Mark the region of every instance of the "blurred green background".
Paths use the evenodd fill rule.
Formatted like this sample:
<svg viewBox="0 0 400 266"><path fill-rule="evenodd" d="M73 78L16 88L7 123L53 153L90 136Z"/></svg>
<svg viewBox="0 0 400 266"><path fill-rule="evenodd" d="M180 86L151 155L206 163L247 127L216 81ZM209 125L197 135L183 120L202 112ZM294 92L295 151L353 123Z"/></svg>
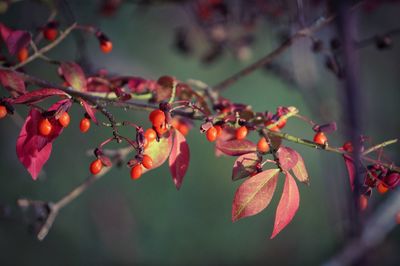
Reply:
<svg viewBox="0 0 400 266"><path fill-rule="evenodd" d="M47 238L41 243L28 233L26 224L20 219L0 220L0 265L107 265L111 264L200 265L316 265L325 261L340 248L344 238L344 230L351 221L347 220L345 203L350 192L342 158L336 155L288 144L303 154L311 179L311 187L299 184L301 199L300 209L291 224L274 240L269 240L273 225L275 210L279 197L277 193L269 208L258 215L231 223L231 203L235 191L242 181L232 182L230 177L234 158L223 157L215 158L213 145L207 142L204 136L193 130L188 137L191 153L191 163L181 190L176 191L166 165L151 171L135 182L129 179L129 168L114 169L68 206L61 211ZM144 9L125 4L113 18L98 17L98 1L68 1L77 23L94 25L104 31L113 41L114 49L111 54L104 55L100 51L97 40L89 35L85 39L89 58L95 68L106 68L112 73L132 75L153 79L165 74L172 75L182 80L192 78L215 84L276 47L278 43L276 26L265 22L258 28L252 58L242 63L226 52L222 59L211 65L201 64L196 56L186 57L177 53L172 46L174 28L189 23L187 15L180 6L171 4L151 6ZM296 106L305 115L318 122L338 121L339 130L329 138L332 145L341 146L346 131L342 121L346 114L342 112L340 82L323 67L324 56L311 54L309 40L298 42L282 59L295 74L303 89L289 84L272 74L261 70L245 78L222 94L231 100L250 104L257 111L274 110L278 106ZM9 117L0 122L0 174L1 178L0 203L10 205L12 214L17 212L15 202L20 197L49 201L56 201L87 177L89 164L94 158L86 156L86 151L96 146L112 132L108 129L94 127L85 135L79 133L78 124L84 110L74 105L71 112L72 123L54 144L52 156L44 168L45 176L34 182L16 158L15 143L20 129ZM362 67L363 113L364 131L376 143L399 136L400 123L398 117L400 50L398 37L392 50L381 52L370 46L359 51ZM0 16L0 21L16 28L34 29L45 21L48 13L46 8L28 1L23 1L12 5L7 13ZM372 13L360 13L360 39L399 26L399 6L385 6ZM382 245L368 255L369 261L392 265L399 264L400 231L398 227ZM73 60L77 49L75 39L71 37L48 54L54 59ZM36 61L25 68L28 72L41 77L57 81L56 68ZM300 137L312 138L313 131L300 120L291 119L284 131ZM127 112L112 110L118 119L148 125L145 112ZM374 195L366 216L385 196ZM388 153L398 164L399 145L389 149ZM328 40L333 28L321 31L319 36ZM19 108L18 113L25 118L27 112L26 108ZM199 39L197 45L201 50L203 40ZM282 179L276 191L282 191ZM125 130L124 134L133 134L133 130ZM310 14L311 21L317 16Z"/></svg>

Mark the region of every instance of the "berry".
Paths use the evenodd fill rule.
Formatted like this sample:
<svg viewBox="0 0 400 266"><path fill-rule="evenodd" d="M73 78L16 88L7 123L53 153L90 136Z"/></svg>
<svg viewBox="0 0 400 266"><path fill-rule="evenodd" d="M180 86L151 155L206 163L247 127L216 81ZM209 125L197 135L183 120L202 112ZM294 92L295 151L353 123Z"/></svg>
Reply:
<svg viewBox="0 0 400 266"><path fill-rule="evenodd" d="M217 133L218 133L216 128L214 127L215 126L211 127L207 130L206 135L208 141L213 142L217 139Z"/></svg>
<svg viewBox="0 0 400 266"><path fill-rule="evenodd" d="M218 125L216 125L215 128L217 131L217 137L219 137L222 133L222 127Z"/></svg>
<svg viewBox="0 0 400 266"><path fill-rule="evenodd" d="M153 125L153 129L154 128L158 135L162 135L168 131L167 127L165 122L157 126L155 125Z"/></svg>
<svg viewBox="0 0 400 266"><path fill-rule="evenodd" d="M160 127L165 121L165 117L166 119L164 112L158 109L156 109L151 112L149 116L149 119L155 128Z"/></svg>
<svg viewBox="0 0 400 266"><path fill-rule="evenodd" d="M379 183L377 187L377 191L381 194L385 194L389 189L384 183Z"/></svg>
<svg viewBox="0 0 400 266"><path fill-rule="evenodd" d="M23 48L18 52L17 57L19 62L23 62L26 61L29 55L29 52L27 48Z"/></svg>
<svg viewBox="0 0 400 266"><path fill-rule="evenodd" d="M190 128L189 130L189 126L185 123L179 123L178 122L177 129L182 135L186 136L189 132Z"/></svg>
<svg viewBox="0 0 400 266"><path fill-rule="evenodd" d="M156 139L157 135L156 131L153 129L152 128L148 128L145 133L145 139L146 139L148 143L150 143Z"/></svg>
<svg viewBox="0 0 400 266"><path fill-rule="evenodd" d="M287 122L287 120L285 119L280 119L280 120L277 125L278 128L280 129L284 128Z"/></svg>
<svg viewBox="0 0 400 266"><path fill-rule="evenodd" d="M400 180L400 174L396 172L391 172L391 173L385 176L383 180L385 183L389 188L393 188L395 187L399 184Z"/></svg>
<svg viewBox="0 0 400 266"><path fill-rule="evenodd" d="M1 105L0 106L0 119L4 118L7 114L7 110L5 106Z"/></svg>
<svg viewBox="0 0 400 266"><path fill-rule="evenodd" d="M327 139L326 135L322 132L317 132L314 137L313 141L318 144L323 145L325 145L327 143Z"/></svg>
<svg viewBox="0 0 400 266"><path fill-rule="evenodd" d="M368 197L364 195L361 195L359 199L359 207L361 211L364 211L368 206Z"/></svg>
<svg viewBox="0 0 400 266"><path fill-rule="evenodd" d="M270 147L265 137L261 137L257 144L257 148L259 152L264 153L265 153L269 152L270 148Z"/></svg>
<svg viewBox="0 0 400 266"><path fill-rule="evenodd" d="M151 157L147 155L143 155L142 163L145 168L147 169L151 169L153 165L153 161Z"/></svg>
<svg viewBox="0 0 400 266"><path fill-rule="evenodd" d="M130 171L131 178L135 180L140 178L142 174L142 166L141 164L137 164L131 168L131 173Z"/></svg>
<svg viewBox="0 0 400 266"><path fill-rule="evenodd" d="M353 153L353 146L351 142L349 141L347 142L345 142L342 147L343 149L344 150L351 153L352 151Z"/></svg>
<svg viewBox="0 0 400 266"><path fill-rule="evenodd" d="M279 129L278 125L276 125L268 129L271 131L276 132L280 131L280 127ZM265 125L265 126L269 127L268 126L275 123L274 121L270 120L266 122Z"/></svg>
<svg viewBox="0 0 400 266"><path fill-rule="evenodd" d="M43 34L44 38L45 38L50 41L54 41L57 37L58 33L58 30L56 28L50 27L48 27L43 30Z"/></svg>
<svg viewBox="0 0 400 266"><path fill-rule="evenodd" d="M245 139L248 133L248 131L247 127L243 126L242 126L236 130L235 136L237 140L241 140Z"/></svg>
<svg viewBox="0 0 400 266"><path fill-rule="evenodd" d="M90 119L89 119L85 117L80 121L80 130L82 133L86 133L89 129L91 124Z"/></svg>
<svg viewBox="0 0 400 266"><path fill-rule="evenodd" d="M107 53L111 52L113 47L112 42L107 40L108 41L101 41L100 44L100 49L101 49L103 53Z"/></svg>
<svg viewBox="0 0 400 266"><path fill-rule="evenodd" d="M48 119L46 118L44 119L42 119L39 124L39 132L42 136L46 136L50 135L50 134L52 130L52 125Z"/></svg>
<svg viewBox="0 0 400 266"><path fill-rule="evenodd" d="M103 164L100 159L97 159L93 161L90 165L90 170L91 174L95 175L99 173L102 170Z"/></svg>
<svg viewBox="0 0 400 266"><path fill-rule="evenodd" d="M63 126L64 128L68 126L70 122L70 117L68 113L67 112L63 112L65 113L62 113L58 120L62 127Z"/></svg>

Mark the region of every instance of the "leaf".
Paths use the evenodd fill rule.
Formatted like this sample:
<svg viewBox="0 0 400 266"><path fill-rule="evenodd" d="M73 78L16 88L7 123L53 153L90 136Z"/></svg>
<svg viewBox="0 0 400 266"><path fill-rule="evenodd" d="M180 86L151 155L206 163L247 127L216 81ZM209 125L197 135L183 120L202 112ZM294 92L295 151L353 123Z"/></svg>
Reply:
<svg viewBox="0 0 400 266"><path fill-rule="evenodd" d="M160 166L166 161L170 154L172 147L173 142L172 138L172 134L168 135L170 136L159 138L161 139L157 142L156 140L151 142L147 147L144 152L144 153L148 155L152 158L153 162L153 166L151 170L156 168ZM143 173L144 173L150 170L148 170L144 168L143 169Z"/></svg>
<svg viewBox="0 0 400 266"><path fill-rule="evenodd" d="M343 156L345 163L347 171L349 176L349 180L352 192L354 190L355 172L355 167L354 162L351 156L347 155L348 154L343 154Z"/></svg>
<svg viewBox="0 0 400 266"><path fill-rule="evenodd" d="M98 121L95 116L95 109L90 106L87 102L82 99L81 98L81 102L86 112L94 123L97 124L98 124Z"/></svg>
<svg viewBox="0 0 400 266"><path fill-rule="evenodd" d="M301 155L297 152L293 150L297 155L297 159L298 159L295 165L292 169L293 172L295 176L300 182L305 183L308 185L309 185L309 178L308 173L305 166L304 161Z"/></svg>
<svg viewBox="0 0 400 266"><path fill-rule="evenodd" d="M29 44L31 40L31 36L28 32L20 30L16 30L11 32L8 36L7 40L5 40L8 50L11 55L15 55L16 54L23 48L27 47Z"/></svg>
<svg viewBox="0 0 400 266"><path fill-rule="evenodd" d="M242 155L248 153L255 152L256 150L256 145L252 142L246 139L241 140L220 141L216 143L216 147L222 152L227 155L233 156L237 156Z"/></svg>
<svg viewBox="0 0 400 266"><path fill-rule="evenodd" d="M232 206L232 221L234 222L241 218L242 218L254 215L260 212L268 206L273 196L276 186L279 174L279 169L269 169L258 174L248 179L240 185L235 194Z"/></svg>
<svg viewBox="0 0 400 266"><path fill-rule="evenodd" d="M261 161L262 158L255 153L250 153L239 156L238 158L237 158L234 164L232 172L232 180L235 181L249 176L257 170L256 167Z"/></svg>
<svg viewBox="0 0 400 266"><path fill-rule="evenodd" d="M8 90L11 94L13 97L17 97L19 95L24 94L26 93L26 89L25 85L24 80L21 75L14 71L8 70L0 69L0 82L4 88Z"/></svg>
<svg viewBox="0 0 400 266"><path fill-rule="evenodd" d="M333 132L337 130L337 127L336 122L332 122L330 123L321 125L315 124L312 129L316 132L332 133Z"/></svg>
<svg viewBox="0 0 400 266"><path fill-rule="evenodd" d="M53 88L42 88L44 89L40 89L30 92L29 92L16 98L12 103L19 104L36 103L41 101L49 97L54 96L68 96L68 94L61 90Z"/></svg>
<svg viewBox="0 0 400 266"><path fill-rule="evenodd" d="M224 153L217 148L219 142L220 143L226 141L231 140L235 138L235 129L231 127L224 127L223 126L221 135L217 138L215 148L215 155L218 157L224 155ZM212 122L211 125L212 127Z"/></svg>
<svg viewBox="0 0 400 266"><path fill-rule="evenodd" d="M169 167L175 186L179 190L182 184L185 175L189 165L190 158L190 154L189 147L184 136L178 130L174 130L175 132L174 142L172 148L169 158Z"/></svg>
<svg viewBox="0 0 400 266"><path fill-rule="evenodd" d="M8 38L12 31L12 30L2 23L0 23L0 34L2 38L4 41L5 42Z"/></svg>
<svg viewBox="0 0 400 266"><path fill-rule="evenodd" d="M37 109L32 108L22 127L21 131L17 140L16 150L18 158L32 176L33 180L36 180L43 166L49 158L52 150L52 142L61 134L63 127L53 118L49 119L53 127L52 133L48 136L42 136L38 131L38 127L39 123L43 117ZM49 109L49 111L55 111L68 100L62 100L53 105Z"/></svg>
<svg viewBox="0 0 400 266"><path fill-rule="evenodd" d="M86 77L81 67L77 64L73 62L64 62L60 65L59 70L59 74L63 76L64 78L73 89L80 91L86 91L87 86L87 82Z"/></svg>
<svg viewBox="0 0 400 266"><path fill-rule="evenodd" d="M279 233L291 222L297 211L299 207L299 203L300 199L298 188L296 182L289 172L286 173L286 178L284 186L282 195L277 207L274 226L271 238L272 239Z"/></svg>
<svg viewBox="0 0 400 266"><path fill-rule="evenodd" d="M280 165L282 168L282 169L287 171L293 168L296 164L298 160L297 152L290 148L289 147L281 146L277 152L277 154L279 161Z"/></svg>

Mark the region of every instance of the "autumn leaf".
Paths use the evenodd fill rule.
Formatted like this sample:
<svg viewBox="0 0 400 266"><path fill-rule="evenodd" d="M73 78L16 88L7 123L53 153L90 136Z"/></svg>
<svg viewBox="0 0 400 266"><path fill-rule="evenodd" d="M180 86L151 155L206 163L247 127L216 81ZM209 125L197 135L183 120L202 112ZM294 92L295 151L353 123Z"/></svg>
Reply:
<svg viewBox="0 0 400 266"><path fill-rule="evenodd" d="M293 150L294 154L295 152L297 156L297 161L295 165L293 166L292 170L295 176L299 181L308 185L309 183L309 176L305 166L304 161L302 157L298 152Z"/></svg>
<svg viewBox="0 0 400 266"><path fill-rule="evenodd" d="M82 99L81 100L82 106L83 106L86 112L92 121L96 124L98 124L98 120L96 119L95 112L95 108L92 108L87 102Z"/></svg>
<svg viewBox="0 0 400 266"><path fill-rule="evenodd" d="M68 96L68 94L61 90L53 88L43 88L30 92L29 92L16 98L13 102L13 103L18 104L30 104L39 102L46 99L47 98L53 96Z"/></svg>
<svg viewBox="0 0 400 266"><path fill-rule="evenodd" d="M175 134L172 149L169 158L169 167L175 186L179 190L182 184L185 175L189 165L190 158L190 154L189 147L184 136L178 130L174 130Z"/></svg>
<svg viewBox="0 0 400 266"><path fill-rule="evenodd" d="M16 96L20 95L27 93L24 80L19 73L11 70L8 70L0 69L0 82L2 86L10 92L13 97L18 97Z"/></svg>
<svg viewBox="0 0 400 266"><path fill-rule="evenodd" d="M249 178L244 182L240 186L237 190L235 194L232 206L232 221L234 222L241 218L242 218L254 215L260 212L268 206L274 194L279 174L279 169L269 169Z"/></svg>
<svg viewBox="0 0 400 266"><path fill-rule="evenodd" d="M355 167L354 162L352 157L346 154L343 154L343 156L345 163L347 171L349 176L349 180L352 192L354 190L355 172Z"/></svg>
<svg viewBox="0 0 400 266"><path fill-rule="evenodd" d="M86 91L87 89L87 82L86 77L81 67L77 64L73 62L63 62L60 66L58 70L60 75L64 77L65 81L74 89L80 91Z"/></svg>
<svg viewBox="0 0 400 266"><path fill-rule="evenodd" d="M150 143L147 147L144 152L144 154L148 155L152 158L153 162L153 166L152 166L151 170L156 168L162 165L168 158L170 154L172 147L173 143L172 134L169 134L168 136L160 138L159 142L155 140ZM148 171L150 171L145 168L144 167L143 172L144 173Z"/></svg>
<svg viewBox="0 0 400 266"><path fill-rule="evenodd" d="M296 152L292 149L288 147L282 146L281 146L277 152L277 157L278 155L280 165L282 169L287 171L293 168L296 164L298 160L298 157Z"/></svg>
<svg viewBox="0 0 400 266"><path fill-rule="evenodd" d="M272 239L279 233L291 222L297 211L299 207L299 203L300 199L298 188L296 182L289 172L286 172L286 178L282 195L280 200L276 211L274 227L272 232L271 239Z"/></svg>
<svg viewBox="0 0 400 266"><path fill-rule="evenodd" d="M237 158L234 164L232 172L232 180L234 181L247 177L256 171L256 165L260 163L262 158L255 153L250 153L239 156L238 158Z"/></svg>
<svg viewBox="0 0 400 266"><path fill-rule="evenodd" d="M244 140L239 140L221 141L216 143L216 145L217 149L224 153L224 154L232 156L237 156L242 155L248 153L255 152L256 150L256 145L252 142L246 139L242 139Z"/></svg>

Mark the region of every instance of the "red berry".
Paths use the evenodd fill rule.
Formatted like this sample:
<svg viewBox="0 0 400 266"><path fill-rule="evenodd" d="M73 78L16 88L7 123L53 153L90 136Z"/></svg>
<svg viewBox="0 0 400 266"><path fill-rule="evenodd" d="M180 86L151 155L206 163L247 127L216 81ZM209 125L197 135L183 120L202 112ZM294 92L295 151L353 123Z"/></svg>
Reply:
<svg viewBox="0 0 400 266"><path fill-rule="evenodd" d="M351 142L349 141L347 142L345 142L342 147L344 151L351 152L353 152L353 146Z"/></svg>
<svg viewBox="0 0 400 266"><path fill-rule="evenodd" d="M161 124L156 126L157 125L153 125L153 126L156 131L158 135L162 135L168 131L168 129L165 122Z"/></svg>
<svg viewBox="0 0 400 266"><path fill-rule="evenodd" d="M48 119L46 118L44 119L42 119L39 124L39 133L44 136L49 136L52 130L52 125Z"/></svg>
<svg viewBox="0 0 400 266"><path fill-rule="evenodd" d="M261 137L257 144L257 148L259 152L264 153L265 153L269 152L270 148L270 147L265 137Z"/></svg>
<svg viewBox="0 0 400 266"><path fill-rule="evenodd" d="M248 133L248 131L247 127L243 126L241 126L241 127L237 129L235 135L237 140L240 140L245 139Z"/></svg>
<svg viewBox="0 0 400 266"><path fill-rule="evenodd" d="M149 143L150 143L156 139L157 135L156 131L153 129L152 128L148 128L145 132L145 138L148 142Z"/></svg>
<svg viewBox="0 0 400 266"><path fill-rule="evenodd" d="M100 159L97 159L93 161L90 165L90 170L91 174L95 175L99 173L102 170L103 164Z"/></svg>
<svg viewBox="0 0 400 266"><path fill-rule="evenodd" d="M69 125L70 121L70 117L68 113L67 112L63 112L65 113L62 113L58 120L61 125L61 126L66 127Z"/></svg>
<svg viewBox="0 0 400 266"><path fill-rule="evenodd" d="M107 53L111 52L113 47L112 42L107 40L108 41L101 41L100 43L100 47L103 53Z"/></svg>
<svg viewBox="0 0 400 266"><path fill-rule="evenodd" d="M151 157L147 155L143 155L142 163L145 168L150 169L151 169L153 165L153 161Z"/></svg>
<svg viewBox="0 0 400 266"><path fill-rule="evenodd" d="M189 130L189 126L185 123L179 123L177 127L177 129L182 135L186 136L189 132L190 128Z"/></svg>
<svg viewBox="0 0 400 266"><path fill-rule="evenodd" d="M206 135L208 141L213 142L217 139L217 133L218 133L216 128L214 127L215 126L211 127L207 130Z"/></svg>
<svg viewBox="0 0 400 266"><path fill-rule="evenodd" d="M377 191L381 194L385 194L389 189L384 183L379 183L377 187Z"/></svg>
<svg viewBox="0 0 400 266"><path fill-rule="evenodd" d="M149 120L150 120L154 127L160 127L165 121L165 117L166 119L164 112L158 109L156 109L151 112L149 116Z"/></svg>
<svg viewBox="0 0 400 266"><path fill-rule="evenodd" d="M276 132L280 131L280 127L279 129L278 125L274 125L273 127L269 128L267 128L271 131ZM270 120L266 122L265 125L267 127L272 124L277 123L271 120Z"/></svg>
<svg viewBox="0 0 400 266"><path fill-rule="evenodd" d="M323 145L325 145L327 143L327 139L326 135L322 132L317 132L315 136L314 137L313 141L318 144Z"/></svg>
<svg viewBox="0 0 400 266"><path fill-rule="evenodd" d="M1 105L0 106L0 119L4 118L7 114L7 110L5 106Z"/></svg>
<svg viewBox="0 0 400 266"><path fill-rule="evenodd" d="M361 211L364 211L368 206L368 197L364 195L361 195L359 199L359 207Z"/></svg>
<svg viewBox="0 0 400 266"><path fill-rule="evenodd" d="M142 165L140 164L136 164L136 165L132 167L131 172L130 171L131 178L135 180L140 178L142 174Z"/></svg>
<svg viewBox="0 0 400 266"><path fill-rule="evenodd" d="M285 119L280 119L280 120L277 125L278 128L280 129L284 128L287 122L287 120Z"/></svg>
<svg viewBox="0 0 400 266"><path fill-rule="evenodd" d="M50 41L54 41L57 37L58 33L58 30L55 28L48 27L43 30L43 35L46 39Z"/></svg>
<svg viewBox="0 0 400 266"><path fill-rule="evenodd" d="M18 52L17 57L19 62L23 62L26 61L29 55L29 52L27 48L23 48Z"/></svg>
<svg viewBox="0 0 400 266"><path fill-rule="evenodd" d="M85 117L80 121L80 130L82 133L86 133L89 129L91 124L90 119L89 119Z"/></svg>
<svg viewBox="0 0 400 266"><path fill-rule="evenodd" d="M219 137L222 133L222 127L218 125L214 126L217 131L217 137Z"/></svg>

